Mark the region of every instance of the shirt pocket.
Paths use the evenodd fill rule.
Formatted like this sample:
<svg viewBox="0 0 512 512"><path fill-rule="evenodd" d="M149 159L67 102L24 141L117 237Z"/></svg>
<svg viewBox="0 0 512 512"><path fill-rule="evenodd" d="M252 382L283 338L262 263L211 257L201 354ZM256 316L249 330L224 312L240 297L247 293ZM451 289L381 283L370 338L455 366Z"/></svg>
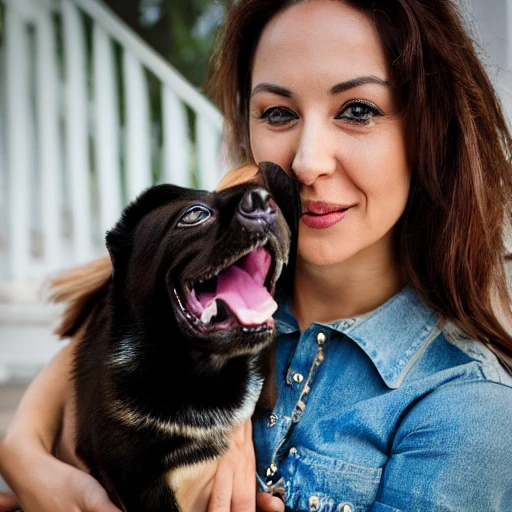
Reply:
<svg viewBox="0 0 512 512"><path fill-rule="evenodd" d="M287 492L286 505L292 510L312 512L388 512L388 509L370 509L377 495L381 478L382 468L375 468L358 465L346 462L337 458L320 454L301 446L294 451L293 461L289 459Z"/></svg>

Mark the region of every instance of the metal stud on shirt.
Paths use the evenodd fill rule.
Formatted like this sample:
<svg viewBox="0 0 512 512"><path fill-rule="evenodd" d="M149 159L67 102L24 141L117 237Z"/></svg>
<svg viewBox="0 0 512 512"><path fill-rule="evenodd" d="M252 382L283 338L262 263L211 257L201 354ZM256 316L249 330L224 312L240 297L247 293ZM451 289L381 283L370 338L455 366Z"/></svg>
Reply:
<svg viewBox="0 0 512 512"><path fill-rule="evenodd" d="M309 509L310 512L315 512L319 511L320 507L320 498L317 496L310 496L308 501Z"/></svg>
<svg viewBox="0 0 512 512"><path fill-rule="evenodd" d="M269 478L275 475L276 474L278 469L276 465L274 464L272 464L267 468L266 473L267 478Z"/></svg>
<svg viewBox="0 0 512 512"><path fill-rule="evenodd" d="M295 373L292 378L293 378L294 381L299 384L303 381L304 377L299 373Z"/></svg>

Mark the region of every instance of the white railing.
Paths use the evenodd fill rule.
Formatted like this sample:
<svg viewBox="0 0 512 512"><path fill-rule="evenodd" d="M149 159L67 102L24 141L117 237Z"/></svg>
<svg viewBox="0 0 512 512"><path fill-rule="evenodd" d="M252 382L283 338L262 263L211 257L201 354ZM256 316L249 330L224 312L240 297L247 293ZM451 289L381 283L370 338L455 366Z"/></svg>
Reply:
<svg viewBox="0 0 512 512"><path fill-rule="evenodd" d="M0 0L5 12L5 31L0 63L0 124L0 220L0 242L0 299L18 301L30 294L50 272L87 261L103 252L103 236L119 216L122 206L155 181L170 182L185 186L214 187L222 172L219 154L222 126L221 116L212 104L98 0ZM149 81L159 89L159 111L150 105Z"/></svg>
<svg viewBox="0 0 512 512"><path fill-rule="evenodd" d="M212 189L223 171L219 155L222 126L221 115L208 101L98 0L0 0L4 15L2 41L0 47L0 382L13 378L30 378L60 347L50 328L59 310L40 304L38 291L45 279L54 272L89 260L104 253L104 233L116 222L123 206L154 181Z"/></svg>

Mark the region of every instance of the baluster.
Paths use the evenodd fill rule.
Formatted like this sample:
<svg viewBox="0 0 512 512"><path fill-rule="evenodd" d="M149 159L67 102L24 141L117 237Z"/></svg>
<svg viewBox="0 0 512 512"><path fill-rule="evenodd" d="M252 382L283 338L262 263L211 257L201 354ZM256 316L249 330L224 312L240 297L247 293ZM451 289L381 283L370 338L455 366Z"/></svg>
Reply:
<svg viewBox="0 0 512 512"><path fill-rule="evenodd" d="M9 238L8 245L9 249L8 260L10 277L15 282L19 283L27 279L30 260L30 192L31 188L30 169L33 144L30 135L32 131L30 109L29 69L30 61L29 54L28 35L24 24L14 4L9 4L6 10L5 27L6 73L7 155L7 168L9 173L8 188L8 228Z"/></svg>
<svg viewBox="0 0 512 512"><path fill-rule="evenodd" d="M124 58L125 116L126 121L125 130L125 146L128 199L132 200L146 188L152 184L151 160L151 132L147 82L142 65L130 52L125 51Z"/></svg>
<svg viewBox="0 0 512 512"><path fill-rule="evenodd" d="M191 187L190 156L190 145L188 125L188 118L186 108L172 89L164 85L162 88L163 138L163 181L186 187Z"/></svg>
<svg viewBox="0 0 512 512"><path fill-rule="evenodd" d="M7 233L7 221L8 217L7 202L8 193L6 188L8 179L7 172L6 139L7 132L6 127L7 122L6 117L6 101L5 44L0 47L0 232L3 239ZM5 281L7 277L7 253L8 247L5 241L0 244L0 281Z"/></svg>
<svg viewBox="0 0 512 512"><path fill-rule="evenodd" d="M107 230L112 228L121 213L122 205L119 129L120 121L117 100L117 83L115 59L111 42L107 34L96 22L93 29L93 45L95 108L95 151L97 168L100 216L100 226L103 236Z"/></svg>
<svg viewBox="0 0 512 512"><path fill-rule="evenodd" d="M36 27L36 62L37 82L36 95L38 119L39 157L41 184L40 194L41 198L41 210L42 232L45 272L55 270L62 267L61 227L61 209L62 205L61 190L61 163L59 157L61 153L61 143L59 135L58 86L58 75L56 57L57 52L55 40L55 35L51 13L44 9L40 9L37 14Z"/></svg>
<svg viewBox="0 0 512 512"><path fill-rule="evenodd" d="M80 14L74 3L69 0L62 0L62 14L64 38L64 49L67 85L66 90L66 139L67 158L66 165L69 173L70 201L72 213L73 241L73 257L76 263L81 263L92 259L91 234L90 165L88 141L88 108L86 61L86 50L84 28Z"/></svg>
<svg viewBox="0 0 512 512"><path fill-rule="evenodd" d="M207 118L198 113L196 121L196 130L198 171L199 183L200 188L210 190L214 190L220 178L220 163L219 150L220 136L218 131Z"/></svg>

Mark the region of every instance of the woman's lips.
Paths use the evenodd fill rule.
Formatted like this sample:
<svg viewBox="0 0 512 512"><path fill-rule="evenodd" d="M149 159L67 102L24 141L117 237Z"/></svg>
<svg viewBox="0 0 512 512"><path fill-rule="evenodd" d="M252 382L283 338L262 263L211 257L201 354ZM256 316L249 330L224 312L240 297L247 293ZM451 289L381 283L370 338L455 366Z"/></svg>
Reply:
<svg viewBox="0 0 512 512"><path fill-rule="evenodd" d="M353 205L343 205L313 201L305 201L303 204L303 208L304 212L302 216L302 220L306 226L316 229L324 229L332 226L340 222L345 216L347 212Z"/></svg>

